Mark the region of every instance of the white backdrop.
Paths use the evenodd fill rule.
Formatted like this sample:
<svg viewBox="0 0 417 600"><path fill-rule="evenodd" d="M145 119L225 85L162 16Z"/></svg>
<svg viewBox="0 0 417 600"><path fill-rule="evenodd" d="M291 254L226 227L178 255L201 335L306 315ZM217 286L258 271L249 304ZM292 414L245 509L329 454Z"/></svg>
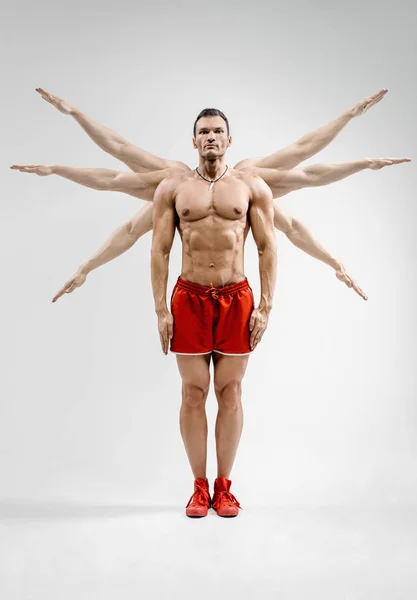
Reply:
<svg viewBox="0 0 417 600"><path fill-rule="evenodd" d="M59 499L96 502L185 503L193 480L179 431L180 381L174 357L161 354L150 282L150 234L140 240L131 251L90 275L84 287L53 305L50 300L63 283L118 225L129 218L143 203L125 195L92 191L58 177L42 178L10 171L7 165L31 163L127 168L95 147L76 123L41 100L33 89L40 86L60 96L145 149L195 166L198 159L191 145L192 123L202 107L216 106L228 115L234 139L228 162L271 153L341 113L363 97L385 86L391 89L385 99L368 113L350 123L333 144L309 163L346 161L367 156L415 156L416 19L411 2L321 3L320 10L307 0L276 4L262 0L256 3L181 2L174 6L166 3L65 4L46 3L9 5L2 27L1 174L1 344L0 499ZM244 384L244 430L231 478L243 504L274 502L285 504L337 504L412 503L417 500L415 339L416 319L415 162L377 172L366 171L327 187L300 191L284 198L281 205L306 223L347 268L369 297L367 304L337 280L330 268L301 253L279 234L278 282L269 329L250 362ZM209 431L209 480L215 478L214 427L216 401L212 393L208 400ZM257 253L251 238L246 249L247 275L258 294ZM170 287L180 272L180 247L177 239L171 256Z"/></svg>

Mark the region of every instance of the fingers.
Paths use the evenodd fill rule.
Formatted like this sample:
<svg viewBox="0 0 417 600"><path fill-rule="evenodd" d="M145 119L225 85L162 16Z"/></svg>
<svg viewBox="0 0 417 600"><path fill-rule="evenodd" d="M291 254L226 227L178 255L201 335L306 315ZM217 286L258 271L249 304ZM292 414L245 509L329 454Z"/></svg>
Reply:
<svg viewBox="0 0 417 600"><path fill-rule="evenodd" d="M168 335L168 328L166 327L163 333L160 333L160 338L162 350L165 355L167 355L168 351L169 340Z"/></svg>
<svg viewBox="0 0 417 600"><path fill-rule="evenodd" d="M71 285L72 282L70 281L71 282L67 282L58 292L54 297L52 300L53 304L57 300L65 293L66 293L68 285Z"/></svg>
<svg viewBox="0 0 417 600"><path fill-rule="evenodd" d="M368 298L355 281L352 281L352 286L355 292L366 301L368 300Z"/></svg>
<svg viewBox="0 0 417 600"><path fill-rule="evenodd" d="M35 91L39 93L43 99L52 104L54 104L55 101L59 99L41 88L35 88Z"/></svg>
<svg viewBox="0 0 417 600"><path fill-rule="evenodd" d="M383 89L369 97L367 102L368 106L368 107L372 106L381 101L388 91L389 90L385 88Z"/></svg>
<svg viewBox="0 0 417 600"><path fill-rule="evenodd" d="M411 159L409 158L397 158L399 159L394 158L393 159L389 159L391 162L391 164L398 164L407 162L411 162Z"/></svg>
<svg viewBox="0 0 417 600"><path fill-rule="evenodd" d="M39 167L39 165L12 165L9 169L16 170L17 170L21 172L34 173Z"/></svg>
<svg viewBox="0 0 417 600"><path fill-rule="evenodd" d="M169 340L171 340L173 336L173 322L169 322L171 323L168 323L168 334Z"/></svg>
<svg viewBox="0 0 417 600"><path fill-rule="evenodd" d="M250 346L251 350L254 350L262 338L263 334L265 330L265 325L263 324L256 324L251 334L250 339Z"/></svg>
<svg viewBox="0 0 417 600"><path fill-rule="evenodd" d="M251 315L249 325L249 331L252 331L254 327L255 323L256 315L256 310L254 310Z"/></svg>

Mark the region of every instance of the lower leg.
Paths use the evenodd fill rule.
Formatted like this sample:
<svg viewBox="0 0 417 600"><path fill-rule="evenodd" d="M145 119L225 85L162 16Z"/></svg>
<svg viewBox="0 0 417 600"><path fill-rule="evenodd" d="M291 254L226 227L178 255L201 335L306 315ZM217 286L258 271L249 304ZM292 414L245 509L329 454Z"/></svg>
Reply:
<svg viewBox="0 0 417 600"><path fill-rule="evenodd" d="M235 458L243 427L243 410L241 401L240 384L237 389L233 390L227 389L217 392L217 396L219 403L215 432L216 438L217 466L217 477L224 477L229 479Z"/></svg>
<svg viewBox="0 0 417 600"><path fill-rule="evenodd" d="M200 478L206 479L207 447L207 440L208 430L206 413L205 408L205 392L196 388L190 391L189 387L183 385L182 396L182 403L180 411L180 430L190 465L195 479Z"/></svg>

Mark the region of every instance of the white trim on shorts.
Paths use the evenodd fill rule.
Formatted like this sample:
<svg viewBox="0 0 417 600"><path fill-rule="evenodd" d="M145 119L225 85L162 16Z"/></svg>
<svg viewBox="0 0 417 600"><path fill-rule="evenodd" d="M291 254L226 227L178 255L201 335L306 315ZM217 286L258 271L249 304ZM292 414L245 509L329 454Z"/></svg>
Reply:
<svg viewBox="0 0 417 600"><path fill-rule="evenodd" d="M216 350L214 350L212 351L226 356L245 356L249 355L254 351L251 351L247 353L231 354L233 353L226 353Z"/></svg>
<svg viewBox="0 0 417 600"><path fill-rule="evenodd" d="M170 350L171 353L178 355L184 355L191 356L204 355L211 354L212 351L201 353L185 353L177 352Z"/></svg>

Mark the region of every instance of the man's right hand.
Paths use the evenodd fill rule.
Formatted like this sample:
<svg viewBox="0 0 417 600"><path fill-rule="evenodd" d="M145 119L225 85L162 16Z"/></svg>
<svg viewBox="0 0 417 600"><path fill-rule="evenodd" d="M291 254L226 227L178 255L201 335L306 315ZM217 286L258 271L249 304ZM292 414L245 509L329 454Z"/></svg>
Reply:
<svg viewBox="0 0 417 600"><path fill-rule="evenodd" d="M167 311L157 315L158 317L158 328L161 344L162 350L166 356L167 352L168 354L169 342L173 336L173 318L172 314Z"/></svg>
<svg viewBox="0 0 417 600"><path fill-rule="evenodd" d="M84 284L86 278L86 274L78 272L71 278L67 281L54 297L52 300L53 303L60 298L63 294L72 292L78 287Z"/></svg>
<svg viewBox="0 0 417 600"><path fill-rule="evenodd" d="M36 92L38 92L44 100L51 104L56 108L62 113L68 115L72 114L76 109L65 101L65 100L46 91L41 88L35 88Z"/></svg>
<svg viewBox="0 0 417 600"><path fill-rule="evenodd" d="M33 173L42 176L47 176L53 174L53 166L49 165L12 165L10 168L13 170L17 170L21 172L29 173Z"/></svg>

